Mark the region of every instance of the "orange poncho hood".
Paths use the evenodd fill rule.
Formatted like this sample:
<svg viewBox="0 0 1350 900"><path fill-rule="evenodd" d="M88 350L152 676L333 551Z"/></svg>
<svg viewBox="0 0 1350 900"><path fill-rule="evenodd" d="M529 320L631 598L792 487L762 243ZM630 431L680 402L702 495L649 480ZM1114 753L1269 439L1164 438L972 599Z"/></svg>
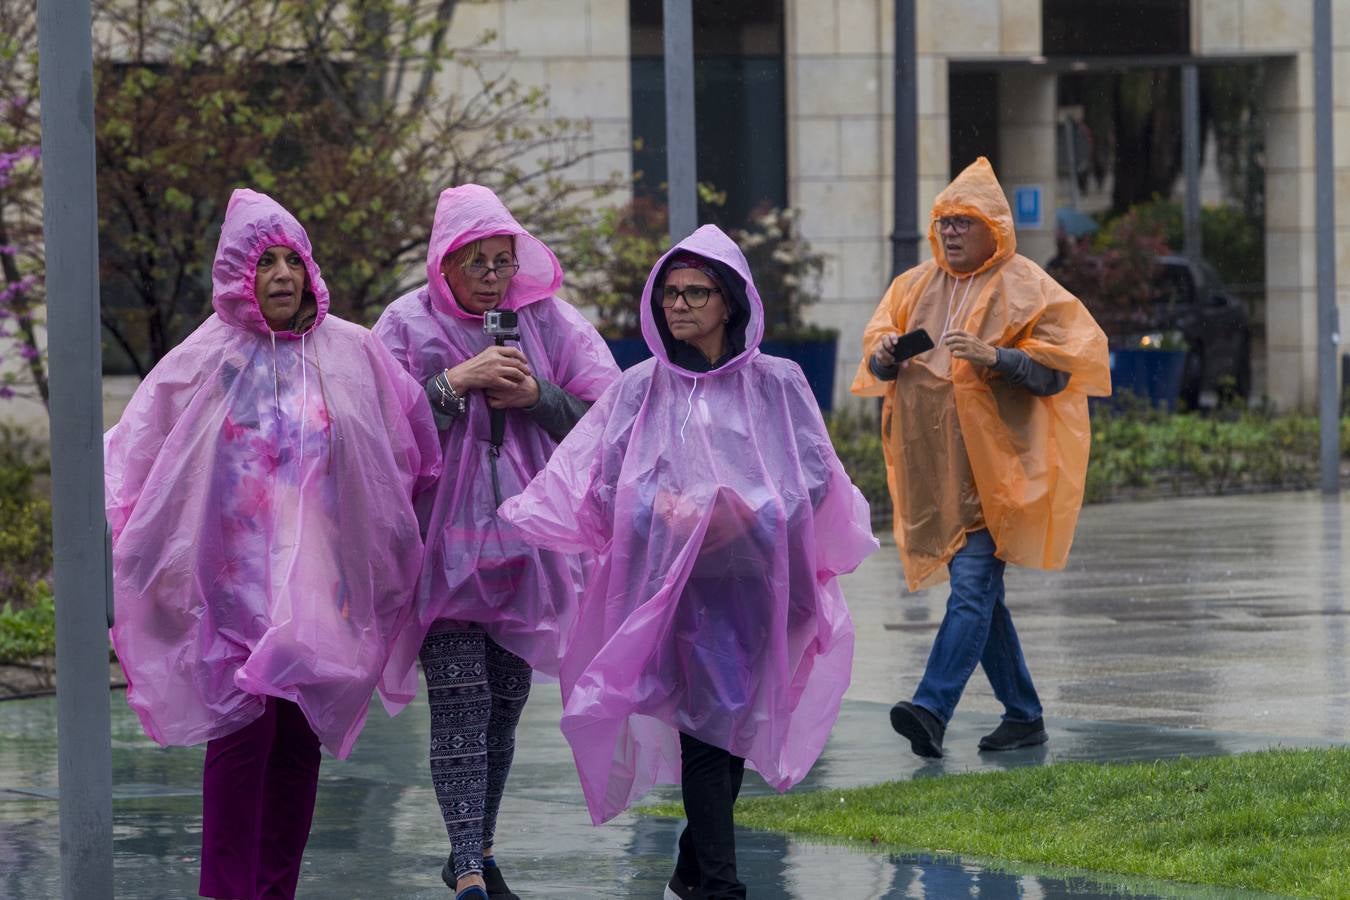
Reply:
<svg viewBox="0 0 1350 900"><path fill-rule="evenodd" d="M1111 393L1106 338L1084 306L1033 262L1018 254L1010 207L988 161L981 156L938 195L932 210L928 236L935 257L896 277L863 334L863 359L851 389L856 395L884 397L882 425L889 483L895 511L895 535L911 590L946 580L946 565L973 529L988 528L1004 561L1035 568L1060 568L1065 564L1083 497L1090 440L1087 398ZM950 330L964 330L995 346L1020 349L1037 362L1070 375L1066 389L1052 396L1038 398L991 369L952 357L940 339ZM938 218L964 215L982 220L993 232L996 252L974 272L958 273L948 265L937 231ZM883 334L908 332L922 326L939 346L911 360L893 381L880 381L867 365Z"/></svg>

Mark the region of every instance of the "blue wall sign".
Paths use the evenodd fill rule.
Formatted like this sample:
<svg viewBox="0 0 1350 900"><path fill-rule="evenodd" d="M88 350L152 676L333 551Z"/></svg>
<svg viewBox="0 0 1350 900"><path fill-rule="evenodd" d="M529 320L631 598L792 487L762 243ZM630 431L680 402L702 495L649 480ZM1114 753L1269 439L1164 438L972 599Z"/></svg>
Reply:
<svg viewBox="0 0 1350 900"><path fill-rule="evenodd" d="M1020 185L1013 188L1013 212L1014 224L1016 228L1032 229L1041 229L1043 225L1043 188L1039 185Z"/></svg>

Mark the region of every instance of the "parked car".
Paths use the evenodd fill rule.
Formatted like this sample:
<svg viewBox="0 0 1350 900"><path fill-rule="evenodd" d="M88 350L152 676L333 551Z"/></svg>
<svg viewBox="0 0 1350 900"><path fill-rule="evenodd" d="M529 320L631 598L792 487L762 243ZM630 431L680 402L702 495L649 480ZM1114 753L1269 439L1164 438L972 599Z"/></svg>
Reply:
<svg viewBox="0 0 1350 900"><path fill-rule="evenodd" d="M1107 333L1113 349L1185 349L1186 354L1179 399L1189 409L1213 407L1223 398L1247 398L1251 389L1251 334L1246 307L1228 291L1214 267L1206 261L1171 255L1153 256L1152 288L1145 306L1134 300L1127 307L1095 304L1087 285L1101 277L1100 270L1085 279L1080 276L1103 258L1079 255L1076 263L1061 255L1047 264L1047 271L1077 290ZM1065 269L1065 265L1078 265L1077 273Z"/></svg>
<svg viewBox="0 0 1350 900"><path fill-rule="evenodd" d="M1160 331L1179 331L1184 340L1187 353L1180 396L1181 401L1191 409L1214 406L1225 397L1247 398L1251 390L1251 338L1249 320L1245 305L1228 291L1214 267L1203 259L1190 259L1179 256L1162 256L1157 258L1154 295L1155 319Z"/></svg>

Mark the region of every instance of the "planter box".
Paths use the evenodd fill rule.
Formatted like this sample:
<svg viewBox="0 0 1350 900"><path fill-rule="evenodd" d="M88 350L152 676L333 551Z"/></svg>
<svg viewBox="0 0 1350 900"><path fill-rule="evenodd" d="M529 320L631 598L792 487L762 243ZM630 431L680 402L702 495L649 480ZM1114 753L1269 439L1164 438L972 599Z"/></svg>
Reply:
<svg viewBox="0 0 1350 900"><path fill-rule="evenodd" d="M837 339L809 341L787 341L767 340L762 342L760 349L765 354L791 359L801 367L822 412L827 413L832 409L832 405L837 351ZM644 340L640 338L605 339L620 369L625 370L648 358L652 355Z"/></svg>
<svg viewBox="0 0 1350 900"><path fill-rule="evenodd" d="M1157 408L1177 409L1186 358L1186 351L1146 350L1111 350L1110 355L1110 367L1114 401L1118 402L1121 395L1128 392Z"/></svg>
<svg viewBox="0 0 1350 900"><path fill-rule="evenodd" d="M767 340L762 343L760 348L765 354L787 358L797 363L804 373L822 413L830 413L832 407L837 351L837 338L823 340L801 341L789 341Z"/></svg>
<svg viewBox="0 0 1350 900"><path fill-rule="evenodd" d="M604 338L617 364L621 370L626 370L652 356L650 350L642 337L631 337L627 338Z"/></svg>

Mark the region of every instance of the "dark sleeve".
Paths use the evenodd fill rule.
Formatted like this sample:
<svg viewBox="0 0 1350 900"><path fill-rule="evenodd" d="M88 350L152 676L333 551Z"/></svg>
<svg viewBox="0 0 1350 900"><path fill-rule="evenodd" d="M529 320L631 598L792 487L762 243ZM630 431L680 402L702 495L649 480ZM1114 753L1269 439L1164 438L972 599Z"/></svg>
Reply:
<svg viewBox="0 0 1350 900"><path fill-rule="evenodd" d="M1023 351L1011 348L996 347L997 361L992 368L1004 376L1011 384L1021 386L1035 396L1051 396L1064 390L1069 380L1069 374L1046 366L1035 361Z"/></svg>
<svg viewBox="0 0 1350 900"><path fill-rule="evenodd" d="M533 422L541 427L557 440L564 438L590 408L591 404L567 392L553 383L536 378L539 388L539 401L533 406L522 410Z"/></svg>
<svg viewBox="0 0 1350 900"><path fill-rule="evenodd" d="M868 366L873 375L879 379L885 381L895 380L898 375L899 367L898 363L888 367L884 366L880 363L875 353L869 359Z"/></svg>
<svg viewBox="0 0 1350 900"><path fill-rule="evenodd" d="M454 422L458 419L460 414L458 405L449 402L447 389L448 385L445 379L445 372L443 370L426 382L425 391L432 410L436 426L440 430L448 430Z"/></svg>

